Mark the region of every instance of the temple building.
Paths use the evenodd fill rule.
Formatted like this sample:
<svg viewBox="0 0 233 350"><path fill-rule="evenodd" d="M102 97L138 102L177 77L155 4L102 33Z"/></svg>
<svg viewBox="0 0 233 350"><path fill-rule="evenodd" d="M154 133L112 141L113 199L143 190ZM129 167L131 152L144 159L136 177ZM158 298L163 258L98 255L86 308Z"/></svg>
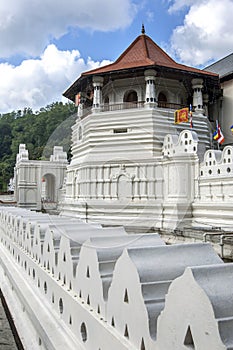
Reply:
<svg viewBox="0 0 233 350"><path fill-rule="evenodd" d="M176 227L179 217L191 218L191 204L195 196L194 180L198 177L197 162L203 159L205 151L211 147L212 122L218 118L218 100L221 93L218 74L190 67L177 63L170 57L147 35L143 26L141 33L114 63L83 73L67 90L63 95L78 105L78 117L73 127L72 140L72 159L67 169L66 182L64 189L65 194L60 207L61 213L65 215L78 216L88 221L96 221L105 224L122 224L128 226L166 227L166 222L173 220ZM186 129L190 129L189 133L183 133L180 140L184 158L182 163L177 155L173 162L163 149L165 135L179 135ZM174 123L174 111L192 106L192 125L188 122ZM168 138L168 148L170 143Z"/></svg>
<svg viewBox="0 0 233 350"><path fill-rule="evenodd" d="M227 145L221 150L212 148L212 130L221 112L221 88L225 90L223 97L229 95L228 82L223 75L196 69L176 63L147 36L143 27L142 32L122 55L112 64L82 74L64 94L78 105L77 119L72 129L72 161L68 164L66 155L61 146L55 146L49 161L31 161L25 144L20 144L15 167L16 207L0 206L0 284L24 349L37 350L81 349L144 350L177 350L184 349L207 350L233 350L233 344L233 263L225 263L222 258L232 260L233 204L233 146ZM44 205L58 204L60 216L40 212ZM177 119L174 124L174 113Z"/></svg>

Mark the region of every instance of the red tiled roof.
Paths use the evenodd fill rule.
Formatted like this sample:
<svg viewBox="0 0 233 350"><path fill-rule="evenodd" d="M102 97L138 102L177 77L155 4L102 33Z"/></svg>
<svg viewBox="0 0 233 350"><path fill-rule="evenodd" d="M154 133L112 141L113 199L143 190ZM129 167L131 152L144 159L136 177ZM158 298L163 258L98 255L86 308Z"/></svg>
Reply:
<svg viewBox="0 0 233 350"><path fill-rule="evenodd" d="M82 76L88 75L105 73L118 70L134 68L138 67L155 66L161 66L175 69L184 70L190 72L194 72L202 74L215 75L214 73L201 70L196 68L190 67L177 63L160 48L151 38L144 34L140 34L132 43L120 56L114 63L89 71L83 73Z"/></svg>

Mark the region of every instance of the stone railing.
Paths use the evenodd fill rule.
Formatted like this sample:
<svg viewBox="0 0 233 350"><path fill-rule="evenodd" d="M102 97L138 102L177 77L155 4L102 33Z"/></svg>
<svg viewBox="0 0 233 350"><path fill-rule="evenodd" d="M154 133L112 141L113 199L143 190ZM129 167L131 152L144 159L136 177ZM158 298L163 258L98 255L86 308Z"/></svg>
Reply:
<svg viewBox="0 0 233 350"><path fill-rule="evenodd" d="M123 228L103 228L99 225L89 225L77 219L30 212L24 209L0 207L0 280L1 286L26 349L72 350L76 349L151 350L178 350L187 348L199 350L206 349L222 350L231 349L233 342L232 324L233 316L233 299L232 294L233 266L229 264L225 265L209 244L202 243L166 246L157 234L126 234Z"/></svg>
<svg viewBox="0 0 233 350"><path fill-rule="evenodd" d="M109 104L103 104L99 109L100 112L119 111L130 109L144 108L144 105L145 101L136 101L134 102L128 102ZM183 108L188 106L186 106L181 104L165 102L159 101L157 107L157 108L170 109L175 110ZM81 113L81 118L85 117L92 112L92 107L87 107L89 108L84 108Z"/></svg>

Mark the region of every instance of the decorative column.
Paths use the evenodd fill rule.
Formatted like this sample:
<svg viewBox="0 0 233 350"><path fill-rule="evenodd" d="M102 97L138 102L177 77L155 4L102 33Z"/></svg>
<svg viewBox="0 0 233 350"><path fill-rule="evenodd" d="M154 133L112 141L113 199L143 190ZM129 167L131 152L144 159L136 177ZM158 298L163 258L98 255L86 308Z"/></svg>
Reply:
<svg viewBox="0 0 233 350"><path fill-rule="evenodd" d="M195 112L201 114L205 113L204 112L203 105L203 98L202 94L203 84L203 79L192 79L192 87L194 91L193 94L193 107L195 108Z"/></svg>
<svg viewBox="0 0 233 350"><path fill-rule="evenodd" d="M103 81L103 77L99 76L94 76L93 79L94 94L93 98L93 102L92 111L94 112L98 112L101 110L102 102L102 91Z"/></svg>
<svg viewBox="0 0 233 350"><path fill-rule="evenodd" d="M207 117L208 115L208 108L209 96L206 92L206 94L203 94L203 105L204 113Z"/></svg>
<svg viewBox="0 0 233 350"><path fill-rule="evenodd" d="M157 73L155 70L149 69L144 72L146 84L146 89L145 102L144 107L149 108L158 106L157 105L156 99L155 82L155 77Z"/></svg>

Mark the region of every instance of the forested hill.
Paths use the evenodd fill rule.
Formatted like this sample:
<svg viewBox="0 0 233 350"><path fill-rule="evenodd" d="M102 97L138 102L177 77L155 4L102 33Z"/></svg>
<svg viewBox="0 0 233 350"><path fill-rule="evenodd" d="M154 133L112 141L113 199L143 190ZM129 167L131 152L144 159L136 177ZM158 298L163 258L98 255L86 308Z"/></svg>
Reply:
<svg viewBox="0 0 233 350"><path fill-rule="evenodd" d="M29 153L29 158L35 160L44 159L48 159L52 151L54 145L63 146L64 150L69 152L70 146L71 127L74 123L76 115L75 105L69 103L65 104L61 102L56 102L36 112L34 112L29 108L0 115L0 192L5 191L10 178L13 176L14 167L19 146L20 143L25 143Z"/></svg>

